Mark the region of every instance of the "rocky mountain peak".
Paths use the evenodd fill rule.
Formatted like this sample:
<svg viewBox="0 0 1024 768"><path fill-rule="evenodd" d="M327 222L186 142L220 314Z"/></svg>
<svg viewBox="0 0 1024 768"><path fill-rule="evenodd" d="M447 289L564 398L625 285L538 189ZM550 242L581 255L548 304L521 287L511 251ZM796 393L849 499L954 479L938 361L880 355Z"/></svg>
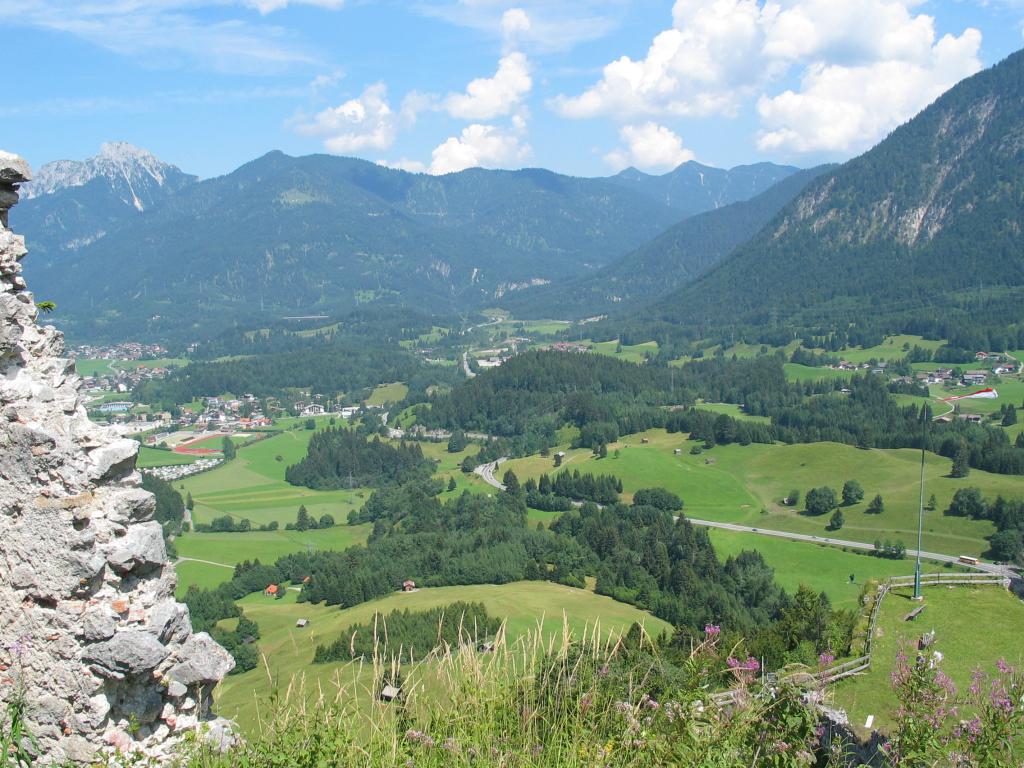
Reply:
<svg viewBox="0 0 1024 768"><path fill-rule="evenodd" d="M115 141L102 144L98 155L82 161L60 160L45 164L40 168L33 181L25 186L22 193L26 200L53 194L69 188L81 187L97 179L105 180L125 204L142 211L152 204L155 191L167 185L180 186L195 180L175 166L164 162L148 151L127 142Z"/></svg>
<svg viewBox="0 0 1024 768"><path fill-rule="evenodd" d="M175 601L176 575L166 553L162 528L154 519L155 498L140 487L141 477L134 464L139 445L88 420L73 362L63 357L63 337L52 327L37 324L37 307L21 273L26 246L7 226L7 210L18 202L18 188L32 176L27 164L16 156L0 151L0 446L0 674L0 695L6 701L22 697L27 728L38 740L40 765L142 764L115 756L137 753L142 761L168 757L197 725L221 745L232 741L230 725L210 716L211 689L234 666L230 655L205 633L193 634L187 607Z"/></svg>

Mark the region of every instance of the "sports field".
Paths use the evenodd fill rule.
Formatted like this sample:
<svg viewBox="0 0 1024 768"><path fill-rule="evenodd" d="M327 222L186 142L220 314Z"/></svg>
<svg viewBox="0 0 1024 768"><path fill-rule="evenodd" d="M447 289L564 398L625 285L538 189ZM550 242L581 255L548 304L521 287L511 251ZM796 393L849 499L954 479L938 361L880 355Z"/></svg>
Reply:
<svg viewBox="0 0 1024 768"><path fill-rule="evenodd" d="M826 484L838 492L847 479L860 481L866 495L863 502L843 509L846 523L836 537L872 543L878 538L902 539L908 545L916 539L920 454L912 449L888 450L862 450L834 443L799 445L727 445L692 456L689 451L694 444L681 435L670 435L662 430L653 430L609 444L609 457L597 460L589 449L568 450L564 466L586 472L617 475L623 480L626 501L639 488L664 487L683 498L689 516L824 536L828 520L804 515L801 508L786 507L780 502L793 489L805 494L808 489ZM990 523L943 515L958 487L979 487L987 497L1020 498L1024 493L1020 478L972 470L967 479L948 478L950 461L930 453L926 458L926 497L935 494L939 509L925 514L924 549L950 554L979 554L988 548L985 538L994 531ZM534 456L507 463L521 480L555 471L552 459ZM886 511L880 515L865 514L866 505L875 494L882 494Z"/></svg>
<svg viewBox="0 0 1024 768"><path fill-rule="evenodd" d="M903 617L917 605L910 600L912 592L907 590L890 592L883 603L876 630L872 668L864 674L838 684L832 691L835 702L847 710L852 724L865 736L870 730L863 727L869 715L874 715L873 728L884 728L892 723L897 702L889 681L901 643L910 654L913 646L922 634L934 630L936 634L935 648L943 654L942 668L953 680L960 691L967 692L972 671L979 667L988 674L995 672L996 662L1002 658L1014 666L1024 662L1024 645L1020 641L1020 629L1024 624L1024 603L1001 587L939 586L924 586L924 612L914 621L904 621ZM970 717L966 711L961 716Z"/></svg>
<svg viewBox="0 0 1024 768"><path fill-rule="evenodd" d="M175 453L167 450L162 450L141 446L137 458L136 465L139 469L163 466L189 464L194 462L200 457Z"/></svg>
<svg viewBox="0 0 1024 768"><path fill-rule="evenodd" d="M666 623L640 610L594 593L547 582L519 582L505 585L479 585L425 589L409 594L399 593L348 609L296 603L294 591L278 601L256 593L239 601L247 616L258 622L261 634L260 649L268 665L227 679L217 689L218 714L236 719L245 729L255 722L257 700L266 701L274 685L282 690L299 676L304 675L306 689L314 692L321 687L330 696L333 686L331 681L343 664L310 664L316 645L336 640L349 625L370 620L376 611L385 613L399 609L425 610L457 601L481 601L492 615L507 619L507 634L511 640L541 626L548 637L561 638L564 625L578 635L597 624L601 633L623 634L633 622L641 622L653 636L670 629ZM305 630L294 627L300 617L311 622Z"/></svg>

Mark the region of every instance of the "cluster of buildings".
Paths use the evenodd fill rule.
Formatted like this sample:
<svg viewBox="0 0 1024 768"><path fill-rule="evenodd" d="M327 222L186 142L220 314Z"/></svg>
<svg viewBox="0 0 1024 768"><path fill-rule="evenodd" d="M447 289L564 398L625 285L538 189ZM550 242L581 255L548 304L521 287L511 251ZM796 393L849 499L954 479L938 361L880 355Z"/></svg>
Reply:
<svg viewBox="0 0 1024 768"><path fill-rule="evenodd" d="M143 365L135 366L129 365L123 368L109 368L105 371L91 376L83 376L83 386L89 391L128 393L132 391L142 382L155 379L161 379L167 376L171 369L164 367L151 367Z"/></svg>
<svg viewBox="0 0 1024 768"><path fill-rule="evenodd" d="M168 353L167 349L157 344L143 344L135 342L124 342L119 344L103 346L83 345L77 347L72 350L72 356L78 359L103 359L132 360L153 359L166 357Z"/></svg>

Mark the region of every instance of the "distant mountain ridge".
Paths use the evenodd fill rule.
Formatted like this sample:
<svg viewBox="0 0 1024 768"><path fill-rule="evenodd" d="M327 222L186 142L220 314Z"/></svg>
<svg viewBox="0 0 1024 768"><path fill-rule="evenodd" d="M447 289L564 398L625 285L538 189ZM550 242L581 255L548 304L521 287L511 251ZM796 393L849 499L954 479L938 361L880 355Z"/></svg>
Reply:
<svg viewBox="0 0 1024 768"><path fill-rule="evenodd" d="M571 178L538 168L515 171L468 170L442 176L409 173L350 158L321 155L294 157L273 151L220 178L178 184L140 211L120 203L120 218L93 222L88 205L81 205L85 235L73 240L64 216L53 215L53 202L91 193L109 177L97 174L80 186L67 185L27 202L29 209L15 224L26 234L34 256L26 265L35 286L60 305L59 323L80 338L123 335L206 334L227 327L297 314L344 312L366 302L383 301L446 312L477 308L518 290L600 268L651 239L683 217L679 207L706 208L792 171L784 167L730 184L728 171L717 173L710 198L706 186L688 200L681 192L672 204L655 202L664 185L684 187L705 170L685 167L664 177L645 177L625 185L604 179ZM111 186L99 194L108 210L118 196Z"/></svg>
<svg viewBox="0 0 1024 768"><path fill-rule="evenodd" d="M605 180L620 186L642 192L658 202L681 212L686 216L691 216L755 197L801 169L766 162L750 165L740 165L727 170L687 161L668 173L658 176L648 174L631 167Z"/></svg>
<svg viewBox="0 0 1024 768"><path fill-rule="evenodd" d="M989 69L961 82L871 150L815 180L758 235L702 277L652 307L651 319L681 325L760 327L877 324L893 329L911 324L954 332L961 317L996 325L1021 321L1020 303L1024 298L1024 52L1018 52Z"/></svg>
<svg viewBox="0 0 1024 768"><path fill-rule="evenodd" d="M756 234L791 200L796 197L813 179L835 166L821 166L791 174L755 197L692 216L671 227L653 240L600 270L569 281L521 291L500 301L501 306L517 315L572 317L580 318L608 313L621 314L650 303L695 279Z"/></svg>

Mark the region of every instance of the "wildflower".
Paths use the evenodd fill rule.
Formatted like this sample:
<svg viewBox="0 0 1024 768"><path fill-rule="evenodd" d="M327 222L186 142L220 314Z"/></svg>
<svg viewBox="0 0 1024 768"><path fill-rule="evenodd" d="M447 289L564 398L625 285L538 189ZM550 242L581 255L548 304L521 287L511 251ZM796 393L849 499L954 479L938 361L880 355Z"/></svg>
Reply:
<svg viewBox="0 0 1024 768"><path fill-rule="evenodd" d="M1000 658L997 663L997 667L1002 674L1009 674L1013 672L1013 668L1009 666L1006 662L1004 658Z"/></svg>
<svg viewBox="0 0 1024 768"><path fill-rule="evenodd" d="M609 665L605 664L598 669L598 674L600 677L604 677L608 675L610 671Z"/></svg>
<svg viewBox="0 0 1024 768"><path fill-rule="evenodd" d="M721 631L720 626L711 624L707 624L704 628L704 631L707 636L712 637L719 635Z"/></svg>
<svg viewBox="0 0 1024 768"><path fill-rule="evenodd" d="M835 661L835 656L828 652L824 652L820 654L818 661L820 666L827 666L831 664Z"/></svg>
<svg viewBox="0 0 1024 768"><path fill-rule="evenodd" d="M589 710L593 704L593 696L591 693L587 693L581 698L580 703L580 709L584 714L589 711Z"/></svg>
<svg viewBox="0 0 1024 768"><path fill-rule="evenodd" d="M452 752L458 752L459 750L457 742L453 738L449 737L445 741L442 745L442 749Z"/></svg>

